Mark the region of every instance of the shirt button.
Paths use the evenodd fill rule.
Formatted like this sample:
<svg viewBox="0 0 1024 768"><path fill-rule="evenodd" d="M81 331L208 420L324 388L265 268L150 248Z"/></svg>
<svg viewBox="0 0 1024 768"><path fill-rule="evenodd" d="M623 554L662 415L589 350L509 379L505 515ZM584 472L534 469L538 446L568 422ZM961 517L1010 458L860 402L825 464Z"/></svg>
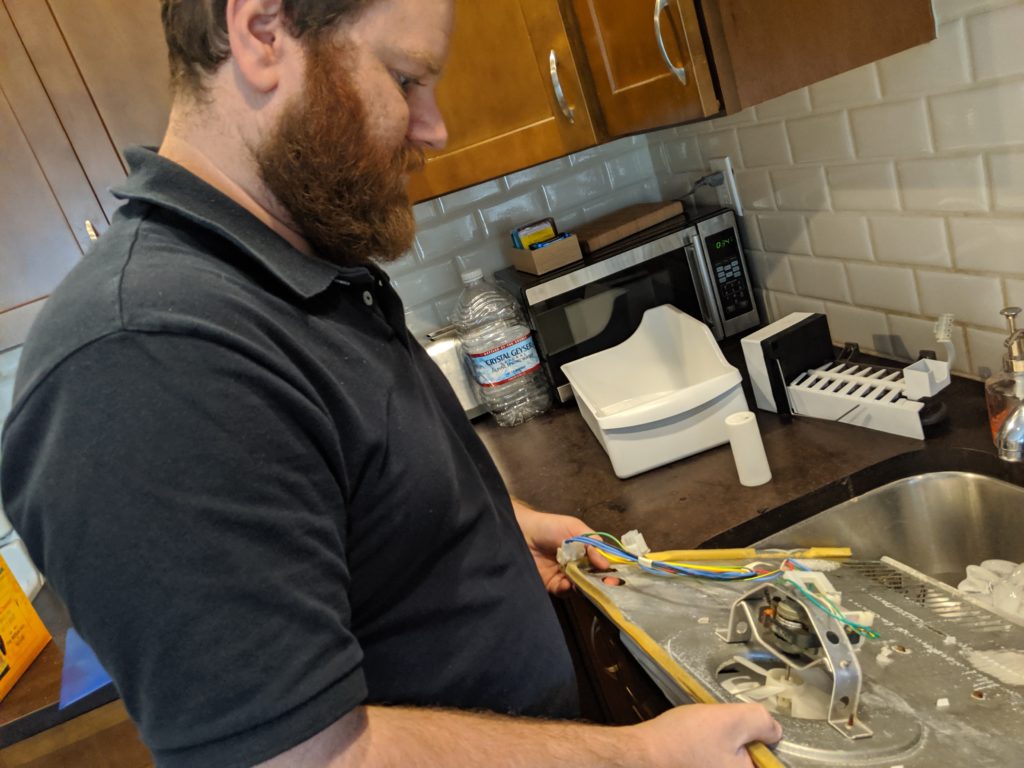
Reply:
<svg viewBox="0 0 1024 768"><path fill-rule="evenodd" d="M373 296L369 290L365 290L362 295L364 303L368 306L372 306L374 301Z"/></svg>

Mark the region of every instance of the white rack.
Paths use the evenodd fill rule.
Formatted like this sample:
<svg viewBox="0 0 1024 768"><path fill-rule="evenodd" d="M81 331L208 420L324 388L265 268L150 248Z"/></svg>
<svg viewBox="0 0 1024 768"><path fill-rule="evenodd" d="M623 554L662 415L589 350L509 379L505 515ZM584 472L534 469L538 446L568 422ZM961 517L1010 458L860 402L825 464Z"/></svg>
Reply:
<svg viewBox="0 0 1024 768"><path fill-rule="evenodd" d="M832 362L801 374L786 387L791 413L852 424L902 436L920 439L924 437L920 416L924 404L912 398L935 394L949 383L949 363L923 359L901 371L858 363Z"/></svg>

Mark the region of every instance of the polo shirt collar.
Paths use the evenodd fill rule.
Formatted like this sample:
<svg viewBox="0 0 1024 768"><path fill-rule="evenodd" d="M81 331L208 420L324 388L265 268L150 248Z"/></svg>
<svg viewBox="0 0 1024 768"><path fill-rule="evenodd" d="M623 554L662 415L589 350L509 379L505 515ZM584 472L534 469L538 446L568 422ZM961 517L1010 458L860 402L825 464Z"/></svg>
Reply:
<svg viewBox="0 0 1024 768"><path fill-rule="evenodd" d="M202 226L220 234L248 254L285 285L305 300L324 292L334 281L357 285L376 280L375 272L365 267L339 267L319 258L303 254L240 205L181 166L159 155L152 148L132 147L124 152L130 171L127 181L111 191L120 199L137 200L171 210Z"/></svg>

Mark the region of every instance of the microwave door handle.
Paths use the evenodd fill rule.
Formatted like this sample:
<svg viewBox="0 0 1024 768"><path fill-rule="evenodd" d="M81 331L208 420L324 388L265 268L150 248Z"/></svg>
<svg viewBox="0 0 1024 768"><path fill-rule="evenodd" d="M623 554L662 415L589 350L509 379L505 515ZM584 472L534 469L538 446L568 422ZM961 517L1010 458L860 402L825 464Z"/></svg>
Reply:
<svg viewBox="0 0 1024 768"><path fill-rule="evenodd" d="M703 319L712 329L716 338L722 338L717 318L707 303L713 295L709 280L697 250L699 246L694 241L684 246L692 277L694 281L698 303Z"/></svg>

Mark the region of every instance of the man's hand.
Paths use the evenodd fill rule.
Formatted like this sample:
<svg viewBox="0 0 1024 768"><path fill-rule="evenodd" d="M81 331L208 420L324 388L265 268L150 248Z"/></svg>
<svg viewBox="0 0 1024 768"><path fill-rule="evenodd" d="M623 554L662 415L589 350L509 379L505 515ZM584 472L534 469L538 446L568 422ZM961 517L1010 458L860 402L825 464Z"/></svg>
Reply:
<svg viewBox="0 0 1024 768"><path fill-rule="evenodd" d="M639 763L650 768L673 768L677 766L705 766L719 768L754 768L745 746L755 741L774 746L782 737L782 727L761 704L693 704L674 708L654 719L631 727L637 731L648 752L646 759Z"/></svg>
<svg viewBox="0 0 1024 768"><path fill-rule="evenodd" d="M536 566L547 591L555 596L571 589L572 584L559 565L556 558L557 550L565 539L592 531L583 521L576 517L546 513L535 510L518 500L511 499L518 523L532 555ZM591 564L598 568L607 568L609 564L605 557L592 547L586 547Z"/></svg>

